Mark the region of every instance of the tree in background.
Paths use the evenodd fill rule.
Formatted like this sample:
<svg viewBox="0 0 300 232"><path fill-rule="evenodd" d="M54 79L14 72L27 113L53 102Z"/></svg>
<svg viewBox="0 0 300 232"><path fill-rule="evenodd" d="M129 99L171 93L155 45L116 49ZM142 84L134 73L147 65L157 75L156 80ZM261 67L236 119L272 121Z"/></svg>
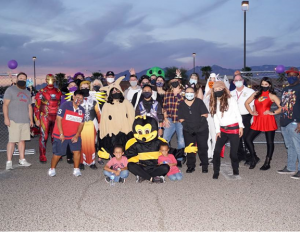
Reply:
<svg viewBox="0 0 300 232"><path fill-rule="evenodd" d="M206 82L207 81L212 71L212 70L211 66L203 66L201 69L202 73L202 77L205 77Z"/></svg>
<svg viewBox="0 0 300 232"><path fill-rule="evenodd" d="M247 72L251 72L251 73L248 73L242 74L243 78L247 81L249 81L249 78L253 77L253 73L251 71L252 71L252 68L246 66L246 67L241 69L241 71Z"/></svg>
<svg viewBox="0 0 300 232"><path fill-rule="evenodd" d="M279 73L278 76L277 81L282 84L283 82L287 81L287 78L284 72L283 73Z"/></svg>
<svg viewBox="0 0 300 232"><path fill-rule="evenodd" d="M187 70L183 68L179 68L174 66L172 67L167 67L165 70L165 76L166 80L170 80L174 78L176 75L176 71L178 68L181 72L181 74L183 81L184 84L186 82L188 78L187 74Z"/></svg>
<svg viewBox="0 0 300 232"><path fill-rule="evenodd" d="M67 79L65 77L66 74L62 73L59 73L55 74L55 76L57 83L59 89L62 89L63 85L67 83Z"/></svg>

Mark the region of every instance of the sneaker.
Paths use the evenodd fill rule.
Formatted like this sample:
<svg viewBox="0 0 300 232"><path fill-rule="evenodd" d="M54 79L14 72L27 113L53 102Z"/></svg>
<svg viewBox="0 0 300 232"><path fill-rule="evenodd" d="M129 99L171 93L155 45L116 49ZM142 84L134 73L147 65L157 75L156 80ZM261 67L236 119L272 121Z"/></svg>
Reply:
<svg viewBox="0 0 300 232"><path fill-rule="evenodd" d="M108 177L105 177L105 181L108 183L110 183L110 177L106 176Z"/></svg>
<svg viewBox="0 0 300 232"><path fill-rule="evenodd" d="M6 170L13 170L14 169L12 165L12 161L7 161L6 164Z"/></svg>
<svg viewBox="0 0 300 232"><path fill-rule="evenodd" d="M164 183L165 181L164 177L162 176L157 176L152 178L152 182L157 183Z"/></svg>
<svg viewBox="0 0 300 232"><path fill-rule="evenodd" d="M119 183L123 183L124 185L125 181L125 178L121 178L120 176L119 181Z"/></svg>
<svg viewBox="0 0 300 232"><path fill-rule="evenodd" d="M286 165L282 170L278 170L277 173L282 174L293 174L296 172L292 171L290 171L286 168L288 167Z"/></svg>
<svg viewBox="0 0 300 232"><path fill-rule="evenodd" d="M139 176L136 176L136 183L142 183L145 179Z"/></svg>
<svg viewBox="0 0 300 232"><path fill-rule="evenodd" d="M166 181L165 182L165 177L164 176L160 176L160 183L165 183Z"/></svg>
<svg viewBox="0 0 300 232"><path fill-rule="evenodd" d="M77 177L82 175L81 174L81 173L79 168L74 168L73 175Z"/></svg>
<svg viewBox="0 0 300 232"><path fill-rule="evenodd" d="M31 166L31 163L29 163L25 160L27 159L21 159L23 160L19 159L19 166L22 166L27 167Z"/></svg>
<svg viewBox="0 0 300 232"><path fill-rule="evenodd" d="M291 178L296 179L300 179L300 171L298 171L295 175L291 176Z"/></svg>
<svg viewBox="0 0 300 232"><path fill-rule="evenodd" d="M79 165L79 169L82 170L86 169L85 168L83 163L80 163Z"/></svg>
<svg viewBox="0 0 300 232"><path fill-rule="evenodd" d="M56 176L56 172L55 168L53 169L50 168L48 172L48 174L51 178L52 177Z"/></svg>

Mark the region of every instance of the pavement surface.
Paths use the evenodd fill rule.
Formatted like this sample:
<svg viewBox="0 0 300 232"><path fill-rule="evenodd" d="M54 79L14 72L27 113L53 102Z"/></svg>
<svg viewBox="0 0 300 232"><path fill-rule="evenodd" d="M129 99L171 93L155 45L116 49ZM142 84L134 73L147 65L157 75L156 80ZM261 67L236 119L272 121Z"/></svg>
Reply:
<svg viewBox="0 0 300 232"><path fill-rule="evenodd" d="M98 170L85 169L80 177L73 177L72 172L72 165L68 164L65 157L57 166L57 177L48 177L47 172L51 163L44 164L38 163L38 154L25 156L27 160L32 163L32 167L17 167L18 156L13 156L13 163L16 168L11 171L5 171L6 152L0 152L0 231L19 230L66 230L70 231L97 230L153 230L157 231L194 230L237 230L241 231L254 230L270 230L275 231L300 230L300 216L299 212L300 198L300 180L291 179L289 175L276 174L276 170L283 168L286 162L286 150L283 144L276 144L270 171L259 171L262 160L254 170L250 170L241 163L239 178L233 178L228 155L229 148L225 148L225 157L222 161L221 174L218 180L212 179L213 171L210 165L208 174L202 174L198 158L196 172L187 175L185 166L181 169L184 175L183 180L178 182L167 180L165 184L135 183L135 178L131 173L125 184L118 184L111 186L104 181L103 166L98 165ZM266 144L256 144L257 155L263 160L266 153ZM31 142L27 142L27 148L38 150L38 139L34 138ZM51 159L51 146L47 147L47 158Z"/></svg>

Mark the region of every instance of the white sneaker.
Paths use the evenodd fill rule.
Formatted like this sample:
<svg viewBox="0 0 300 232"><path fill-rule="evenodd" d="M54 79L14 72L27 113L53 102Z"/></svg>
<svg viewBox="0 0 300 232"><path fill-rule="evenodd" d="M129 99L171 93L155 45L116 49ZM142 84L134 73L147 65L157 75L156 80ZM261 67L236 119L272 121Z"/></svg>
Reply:
<svg viewBox="0 0 300 232"><path fill-rule="evenodd" d="M6 170L13 170L14 169L12 165L12 161L7 161L6 164Z"/></svg>
<svg viewBox="0 0 300 232"><path fill-rule="evenodd" d="M51 178L52 177L56 176L56 172L55 168L53 169L50 168L48 172L48 174Z"/></svg>
<svg viewBox="0 0 300 232"><path fill-rule="evenodd" d="M23 160L19 159L19 166L22 166L27 167L31 166L31 163L29 163L25 160L27 159L21 159Z"/></svg>
<svg viewBox="0 0 300 232"><path fill-rule="evenodd" d="M77 177L82 175L81 174L81 173L79 168L74 168L73 175Z"/></svg>

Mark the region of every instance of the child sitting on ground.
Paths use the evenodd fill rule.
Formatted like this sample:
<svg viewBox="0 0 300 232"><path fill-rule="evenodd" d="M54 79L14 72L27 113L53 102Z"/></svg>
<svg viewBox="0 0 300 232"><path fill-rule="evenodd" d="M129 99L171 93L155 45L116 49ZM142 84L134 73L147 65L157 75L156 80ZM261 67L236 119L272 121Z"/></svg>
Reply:
<svg viewBox="0 0 300 232"><path fill-rule="evenodd" d="M166 143L162 143L160 146L160 150L159 150L162 155L158 157L158 164L168 164L170 167L170 169L167 175L172 181L179 180L181 180L183 176L181 172L177 166L177 161L173 155L168 153L169 151L169 145Z"/></svg>
<svg viewBox="0 0 300 232"><path fill-rule="evenodd" d="M124 155L123 157L124 151L123 146L117 145L114 147L114 151L113 153L115 157L111 158L104 168L105 181L109 183L110 183L111 176L114 176L114 181L116 182L125 183L125 179L128 177L129 173L129 171L127 169L128 160L127 159Z"/></svg>

